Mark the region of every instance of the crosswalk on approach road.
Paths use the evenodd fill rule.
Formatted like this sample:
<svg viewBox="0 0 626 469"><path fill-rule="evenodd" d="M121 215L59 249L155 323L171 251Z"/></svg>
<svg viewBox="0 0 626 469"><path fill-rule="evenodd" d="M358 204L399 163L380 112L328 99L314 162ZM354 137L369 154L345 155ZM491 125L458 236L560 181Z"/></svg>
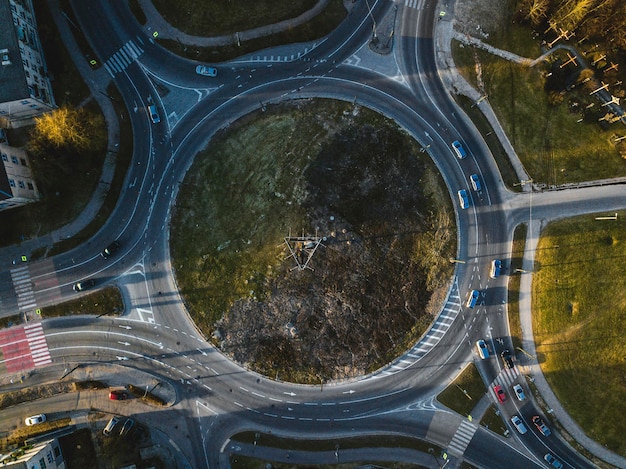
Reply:
<svg viewBox="0 0 626 469"><path fill-rule="evenodd" d="M104 63L104 67L112 77L117 73L122 71L143 53L143 49L137 45L131 40L130 40L119 49Z"/></svg>
<svg viewBox="0 0 626 469"><path fill-rule="evenodd" d="M16 267L18 268L11 269L11 276L17 298L18 312L33 311L36 307L36 302L32 286L32 282L29 271L28 266Z"/></svg>
<svg viewBox="0 0 626 469"><path fill-rule="evenodd" d="M448 451L455 456L461 456L469 444L478 428L476 425L464 419L459 426L448 446Z"/></svg>

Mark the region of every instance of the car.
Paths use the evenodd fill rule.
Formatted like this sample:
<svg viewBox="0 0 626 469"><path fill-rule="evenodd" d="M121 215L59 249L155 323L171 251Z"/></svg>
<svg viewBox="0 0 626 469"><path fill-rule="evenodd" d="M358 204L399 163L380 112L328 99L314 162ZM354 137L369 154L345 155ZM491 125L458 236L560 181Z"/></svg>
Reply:
<svg viewBox="0 0 626 469"><path fill-rule="evenodd" d="M513 390L515 395L519 401L522 401L526 399L526 397L522 387L520 384L517 384L513 386Z"/></svg>
<svg viewBox="0 0 626 469"><path fill-rule="evenodd" d="M114 400L124 400L128 397L125 391L121 390L111 390L109 394L109 399Z"/></svg>
<svg viewBox="0 0 626 469"><path fill-rule="evenodd" d="M476 342L476 345L478 350L479 356L483 359L487 359L489 356L489 352L486 344L484 340L481 339Z"/></svg>
<svg viewBox="0 0 626 469"><path fill-rule="evenodd" d="M500 403L504 403L505 402L507 398L505 393L501 386L499 385L498 385L493 388L493 389Z"/></svg>
<svg viewBox="0 0 626 469"><path fill-rule="evenodd" d="M135 422L133 419L127 418L124 423L120 430L119 435L123 436L129 433L134 428Z"/></svg>
<svg viewBox="0 0 626 469"><path fill-rule="evenodd" d="M478 192L482 189L481 185L480 180L477 174L473 174L469 176L470 182L470 183L474 191Z"/></svg>
<svg viewBox="0 0 626 469"><path fill-rule="evenodd" d="M516 428L519 433L523 435L523 434L527 433L527 429L525 425L518 415L514 415L511 419L512 425Z"/></svg>
<svg viewBox="0 0 626 469"><path fill-rule="evenodd" d="M498 259L493 259L495 260L492 260L490 272L490 277L494 279L498 277L500 274L502 266L502 262Z"/></svg>
<svg viewBox="0 0 626 469"><path fill-rule="evenodd" d="M548 453L544 456L544 460L549 464L556 469L561 469L563 468L563 464L553 455L550 453Z"/></svg>
<svg viewBox="0 0 626 469"><path fill-rule="evenodd" d="M514 362L509 350L507 349L508 350L504 350L501 352L501 356L504 366L509 369L513 369L514 367Z"/></svg>
<svg viewBox="0 0 626 469"><path fill-rule="evenodd" d="M156 105L152 104L148 105L147 109L151 119L154 124L160 123L160 118Z"/></svg>
<svg viewBox="0 0 626 469"><path fill-rule="evenodd" d="M94 279L89 279L84 281L75 283L73 286L73 290L76 292L79 292L90 289L94 287L96 283Z"/></svg>
<svg viewBox="0 0 626 469"><path fill-rule="evenodd" d="M467 154L461 143L457 140L452 142L452 147L456 154L459 159L464 159L467 155Z"/></svg>
<svg viewBox="0 0 626 469"><path fill-rule="evenodd" d="M25 423L27 426L31 426L36 425L42 423L46 421L46 416L43 414L39 414L37 415L31 416L25 419Z"/></svg>
<svg viewBox="0 0 626 469"><path fill-rule="evenodd" d="M216 77L218 72L217 68L202 65L198 65L196 68L196 73L199 75L212 77Z"/></svg>
<svg viewBox="0 0 626 469"><path fill-rule="evenodd" d="M542 435L547 436L551 435L551 431L549 428L544 422L540 416L536 415L532 417L532 423L535 425Z"/></svg>
<svg viewBox="0 0 626 469"><path fill-rule="evenodd" d="M120 421L119 417L112 417L108 422L104 429L103 430L103 435L106 436L110 436L112 431L119 422Z"/></svg>
<svg viewBox="0 0 626 469"><path fill-rule="evenodd" d="M462 209L467 209L469 206L469 200L468 195L466 190L463 189L458 191L458 195L460 203Z"/></svg>
<svg viewBox="0 0 626 469"><path fill-rule="evenodd" d="M110 257L115 254L115 252L119 249L121 245L118 241L114 241L113 243L109 244L106 248L101 251L101 256L106 259Z"/></svg>
<svg viewBox="0 0 626 469"><path fill-rule="evenodd" d="M472 290L469 295L467 300L466 305L469 308L474 308L476 304L479 297L479 291L477 290Z"/></svg>

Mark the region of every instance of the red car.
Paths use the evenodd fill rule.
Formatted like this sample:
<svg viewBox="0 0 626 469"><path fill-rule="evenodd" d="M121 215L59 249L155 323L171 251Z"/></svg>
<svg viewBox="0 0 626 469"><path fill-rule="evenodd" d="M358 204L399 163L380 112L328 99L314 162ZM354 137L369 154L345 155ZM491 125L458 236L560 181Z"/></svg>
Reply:
<svg viewBox="0 0 626 469"><path fill-rule="evenodd" d="M114 400L123 400L127 399L127 395L125 391L121 390L111 390L109 394L109 399Z"/></svg>
<svg viewBox="0 0 626 469"><path fill-rule="evenodd" d="M506 395L504 391L500 385L498 385L493 388L493 389L500 403L502 403L506 401Z"/></svg>

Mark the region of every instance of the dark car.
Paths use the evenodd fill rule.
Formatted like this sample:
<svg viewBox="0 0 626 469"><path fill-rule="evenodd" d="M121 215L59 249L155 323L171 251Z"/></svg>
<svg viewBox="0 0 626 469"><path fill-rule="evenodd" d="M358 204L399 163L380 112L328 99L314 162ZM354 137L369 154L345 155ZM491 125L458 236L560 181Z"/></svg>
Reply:
<svg viewBox="0 0 626 469"><path fill-rule="evenodd" d="M563 468L563 464L553 455L551 453L547 453L544 457L544 460L553 467L557 469L561 469Z"/></svg>
<svg viewBox="0 0 626 469"><path fill-rule="evenodd" d="M514 368L514 364L512 356L509 350L505 350L501 353L501 357L503 361L504 366L505 366L510 369Z"/></svg>
<svg viewBox="0 0 626 469"><path fill-rule="evenodd" d="M124 400L128 397L125 391L121 390L111 390L109 394L109 399L114 400Z"/></svg>
<svg viewBox="0 0 626 469"><path fill-rule="evenodd" d="M79 292L90 289L94 287L96 283L94 279L89 279L84 281L75 283L73 286L73 290L76 292Z"/></svg>
<svg viewBox="0 0 626 469"><path fill-rule="evenodd" d="M120 430L120 431L119 435L122 436L126 435L131 432L132 429L134 428L135 422L133 419L127 418L124 423Z"/></svg>
<svg viewBox="0 0 626 469"><path fill-rule="evenodd" d="M547 426L542 419L538 416L534 416L532 419L533 424L534 424L541 433L545 436L549 436L551 433L550 429Z"/></svg>
<svg viewBox="0 0 626 469"><path fill-rule="evenodd" d="M121 245L118 241L115 241L109 245L104 249L101 252L101 256L106 259L110 257L115 254L115 252L119 249Z"/></svg>

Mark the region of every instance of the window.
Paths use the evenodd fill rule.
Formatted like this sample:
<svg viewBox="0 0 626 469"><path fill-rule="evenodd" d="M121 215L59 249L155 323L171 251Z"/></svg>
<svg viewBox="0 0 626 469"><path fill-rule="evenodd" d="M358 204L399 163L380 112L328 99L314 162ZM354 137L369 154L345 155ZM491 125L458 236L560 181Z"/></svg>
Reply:
<svg viewBox="0 0 626 469"><path fill-rule="evenodd" d="M49 452L47 454L47 459L48 463L53 463L54 459L52 454L53 453Z"/></svg>
<svg viewBox="0 0 626 469"><path fill-rule="evenodd" d="M8 157L7 155L3 153L2 156L2 160L6 162L8 162Z"/></svg>
<svg viewBox="0 0 626 469"><path fill-rule="evenodd" d="M30 101L28 100L23 100L22 99L21 104L25 105L30 103Z"/></svg>
<svg viewBox="0 0 626 469"><path fill-rule="evenodd" d="M23 167L24 166L28 166L26 160L23 158L21 158L20 161Z"/></svg>
<svg viewBox="0 0 626 469"><path fill-rule="evenodd" d="M29 190L32 190L30 191L34 190L34 187L32 183L28 182L27 185Z"/></svg>
<svg viewBox="0 0 626 469"><path fill-rule="evenodd" d="M15 182L15 180L13 179L9 179L9 183L11 187L16 187Z"/></svg>
<svg viewBox="0 0 626 469"><path fill-rule="evenodd" d="M18 160L17 157L13 156L11 156L11 159L14 164L18 164Z"/></svg>
<svg viewBox="0 0 626 469"><path fill-rule="evenodd" d="M23 181L21 180L19 180L18 183L20 188L23 189L25 188L25 185Z"/></svg>
<svg viewBox="0 0 626 469"><path fill-rule="evenodd" d="M40 469L46 469L47 466L45 462L44 458L40 458L39 463Z"/></svg>
<svg viewBox="0 0 626 469"><path fill-rule="evenodd" d="M60 455L60 450L58 446L55 446L54 449L54 453L56 457L59 457Z"/></svg>

